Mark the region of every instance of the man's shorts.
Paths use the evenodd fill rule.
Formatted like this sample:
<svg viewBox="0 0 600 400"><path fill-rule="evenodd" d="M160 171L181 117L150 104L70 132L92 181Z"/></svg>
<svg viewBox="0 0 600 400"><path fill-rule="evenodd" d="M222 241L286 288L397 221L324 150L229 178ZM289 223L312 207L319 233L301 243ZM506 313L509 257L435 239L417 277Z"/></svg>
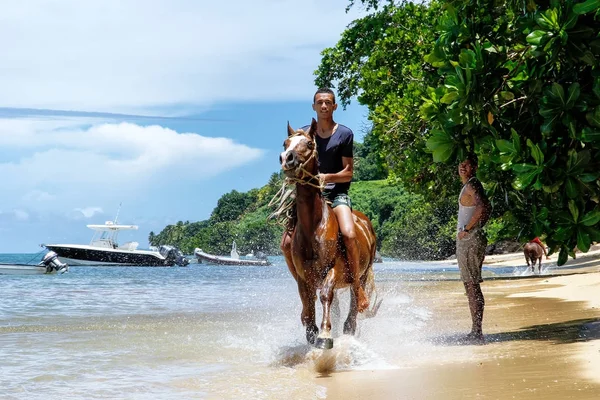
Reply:
<svg viewBox="0 0 600 400"><path fill-rule="evenodd" d="M352 209L352 204L349 196L345 193L339 193L336 195L330 193L324 192L324 196L326 200L331 206L333 208L334 208L340 205L345 205Z"/></svg>
<svg viewBox="0 0 600 400"><path fill-rule="evenodd" d="M487 238L482 229L474 229L463 239L457 239L456 246L456 254L462 281L467 282L478 283L483 282L482 275L482 264L485 256L485 252L487 245Z"/></svg>

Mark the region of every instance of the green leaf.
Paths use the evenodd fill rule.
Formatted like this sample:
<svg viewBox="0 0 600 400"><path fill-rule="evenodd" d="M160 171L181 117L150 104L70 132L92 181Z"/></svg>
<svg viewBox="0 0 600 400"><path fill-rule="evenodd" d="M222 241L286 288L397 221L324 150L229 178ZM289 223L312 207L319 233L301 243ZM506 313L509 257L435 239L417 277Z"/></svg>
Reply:
<svg viewBox="0 0 600 400"><path fill-rule="evenodd" d="M572 29L576 24L579 16L575 12L571 11L568 16L563 25L563 29L568 30Z"/></svg>
<svg viewBox="0 0 600 400"><path fill-rule="evenodd" d="M579 15L588 13L592 11L594 11L600 7L600 0L588 0L584 2L576 4L573 8L573 12L574 12Z"/></svg>
<svg viewBox="0 0 600 400"><path fill-rule="evenodd" d="M576 223L578 222L579 214L579 210L577 207L577 206L573 200L570 200L568 203L568 207L574 222Z"/></svg>
<svg viewBox="0 0 600 400"><path fill-rule="evenodd" d="M541 30L536 30L532 32L526 37L526 41L531 44L537 46L539 46L542 42L546 35L546 32Z"/></svg>
<svg viewBox="0 0 600 400"><path fill-rule="evenodd" d="M475 53L471 50L462 49L460 54L459 57L459 63L462 67L467 68L475 68L475 63L476 57Z"/></svg>
<svg viewBox="0 0 600 400"><path fill-rule="evenodd" d="M589 183L592 182L596 180L600 177L600 172L595 172L597 173L587 173L581 174L578 176L579 180L585 183Z"/></svg>
<svg viewBox="0 0 600 400"><path fill-rule="evenodd" d="M450 158L454 151L455 144L451 137L444 131L437 130L432 132L432 136L427 140L426 145L428 149L432 151L433 155L434 162L446 162Z"/></svg>
<svg viewBox="0 0 600 400"><path fill-rule="evenodd" d="M498 150L502 153L514 155L516 152L516 150L513 143L510 141L502 139L499 139L495 141Z"/></svg>
<svg viewBox="0 0 600 400"><path fill-rule="evenodd" d="M586 114L586 118L590 124L591 125L595 127L600 128L600 106L599 106L594 109L594 111L589 112Z"/></svg>
<svg viewBox="0 0 600 400"><path fill-rule="evenodd" d="M566 105L568 109L573 107L577 99L579 98L580 94L580 84L576 82L577 83L574 83L569 87L567 96Z"/></svg>
<svg viewBox="0 0 600 400"><path fill-rule="evenodd" d="M561 248L557 262L557 265L560 266L564 265L567 262L568 258L568 252L567 248L563 246Z"/></svg>
<svg viewBox="0 0 600 400"><path fill-rule="evenodd" d="M596 209L585 214L582 218L580 222L582 224L586 226L591 226L596 225L599 221L600 223L600 210Z"/></svg>
<svg viewBox="0 0 600 400"><path fill-rule="evenodd" d="M506 101L509 101L514 99L515 97L514 93L509 91L500 91L499 94L500 98Z"/></svg>
<svg viewBox="0 0 600 400"><path fill-rule="evenodd" d="M591 244L590 236L585 232L581 229L577 231L577 246L579 250L585 253L588 252Z"/></svg>
<svg viewBox="0 0 600 400"><path fill-rule="evenodd" d="M588 127L585 127L582 132L581 139L582 141L587 143L592 142L596 142L600 141L600 130L594 129L592 129Z"/></svg>
<svg viewBox="0 0 600 400"><path fill-rule="evenodd" d="M556 100L561 104L565 105L565 96L563 87L559 84L557 83L553 83L551 87L551 88L550 92L555 99Z"/></svg>
<svg viewBox="0 0 600 400"><path fill-rule="evenodd" d="M542 165L544 161L544 156L538 145L534 144L533 143L530 139L527 139L527 145L530 149L531 154L535 161L538 166Z"/></svg>
<svg viewBox="0 0 600 400"><path fill-rule="evenodd" d="M450 104L456 100L459 96L459 92L457 91L451 91L447 93L441 98L440 102L444 104Z"/></svg>
<svg viewBox="0 0 600 400"><path fill-rule="evenodd" d="M589 227L588 226L584 227L585 232L589 235L592 242L599 242L600 240L600 230L593 227Z"/></svg>
<svg viewBox="0 0 600 400"><path fill-rule="evenodd" d="M521 150L520 138L517 132L512 127L511 129L511 133L513 145L515 149L516 152L520 154Z"/></svg>
<svg viewBox="0 0 600 400"><path fill-rule="evenodd" d="M569 199L575 199L579 194L576 181L572 178L568 178L565 183L566 193Z"/></svg>
<svg viewBox="0 0 600 400"><path fill-rule="evenodd" d="M540 172L541 168L535 165L527 164L515 164L511 167L517 174L517 176L513 182L513 187L518 190L521 190L529 186Z"/></svg>

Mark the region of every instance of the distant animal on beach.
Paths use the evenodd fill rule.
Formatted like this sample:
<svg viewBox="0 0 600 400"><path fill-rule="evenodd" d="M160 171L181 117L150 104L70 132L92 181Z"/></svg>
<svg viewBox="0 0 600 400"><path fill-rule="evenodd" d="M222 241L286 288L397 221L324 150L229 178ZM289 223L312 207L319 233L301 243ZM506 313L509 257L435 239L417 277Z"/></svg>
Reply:
<svg viewBox="0 0 600 400"><path fill-rule="evenodd" d="M542 258L544 255L544 250L542 246L538 243L534 241L526 243L523 249L528 268L531 261L531 266L532 272L535 272L535 265L537 260L538 266L538 273L541 273L541 268Z"/></svg>
<svg viewBox="0 0 600 400"><path fill-rule="evenodd" d="M288 181L296 184L296 209L297 221L291 230L286 231L282 239L282 249L289 271L297 282L298 289L302 304L301 320L306 330L307 341L319 348L333 348L333 340L331 333L331 311L336 289L349 287L352 282L347 264L346 253L336 217L331 207L322 196L320 182L318 178L318 156L315 136L317 131L317 122L313 119L309 131L300 130L296 131L288 125L288 137L284 143L284 151L280 157L281 167ZM370 298L375 289L373 267L376 250L376 239L373 227L369 219L361 212L353 209L357 245L360 255L360 285ZM357 323L358 306L356 297L351 289L351 300L349 313L343 327L344 334L355 334ZM320 333L315 321L315 306L317 289L323 309L323 316ZM374 316L381 302L373 297L371 309L364 312L368 316Z"/></svg>

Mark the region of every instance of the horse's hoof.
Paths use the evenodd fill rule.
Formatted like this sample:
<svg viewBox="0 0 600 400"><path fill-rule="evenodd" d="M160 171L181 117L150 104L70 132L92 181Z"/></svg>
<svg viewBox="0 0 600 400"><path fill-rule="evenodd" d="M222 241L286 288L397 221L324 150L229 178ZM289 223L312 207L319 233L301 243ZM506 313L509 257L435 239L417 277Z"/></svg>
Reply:
<svg viewBox="0 0 600 400"><path fill-rule="evenodd" d="M331 338L317 338L315 343L315 347L321 349L332 349L333 347L333 339Z"/></svg>
<svg viewBox="0 0 600 400"><path fill-rule="evenodd" d="M348 321L344 323L343 333L347 335L355 335L356 329L356 322L348 322Z"/></svg>
<svg viewBox="0 0 600 400"><path fill-rule="evenodd" d="M312 345L314 345L318 335L318 328L315 327L314 329L308 328L306 330L306 338L308 343Z"/></svg>

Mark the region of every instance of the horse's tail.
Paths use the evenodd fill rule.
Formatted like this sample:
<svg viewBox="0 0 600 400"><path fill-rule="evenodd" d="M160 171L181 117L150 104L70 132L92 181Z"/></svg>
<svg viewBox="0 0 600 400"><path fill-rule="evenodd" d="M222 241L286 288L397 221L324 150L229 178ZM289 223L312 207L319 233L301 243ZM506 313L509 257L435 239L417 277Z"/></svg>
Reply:
<svg viewBox="0 0 600 400"><path fill-rule="evenodd" d="M374 274L372 266L373 264L371 263L366 272L366 277L364 287L365 292L370 300L370 307L363 314L364 317L369 318L375 317L382 303L383 299L379 299L375 284Z"/></svg>

